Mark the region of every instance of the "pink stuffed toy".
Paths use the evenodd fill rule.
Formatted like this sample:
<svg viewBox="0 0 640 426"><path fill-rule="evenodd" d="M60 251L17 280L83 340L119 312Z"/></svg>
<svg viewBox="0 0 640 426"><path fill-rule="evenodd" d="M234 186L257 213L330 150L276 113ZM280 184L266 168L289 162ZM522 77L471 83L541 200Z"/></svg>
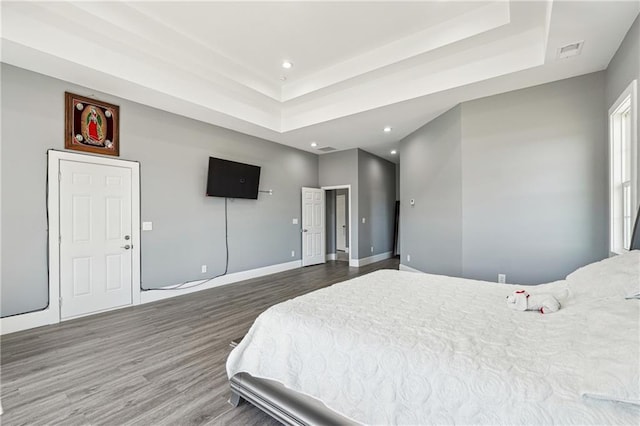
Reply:
<svg viewBox="0 0 640 426"><path fill-rule="evenodd" d="M554 296L549 294L534 296L531 295L524 290L518 290L513 293L513 295L507 296L507 305L512 309L522 311L538 311L543 314L555 312L560 309L560 304Z"/></svg>

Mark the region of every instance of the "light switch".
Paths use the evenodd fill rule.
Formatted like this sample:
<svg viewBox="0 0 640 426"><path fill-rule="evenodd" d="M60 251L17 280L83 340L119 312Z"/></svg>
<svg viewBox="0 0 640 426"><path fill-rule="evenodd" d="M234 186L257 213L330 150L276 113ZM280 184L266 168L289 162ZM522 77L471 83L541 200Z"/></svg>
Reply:
<svg viewBox="0 0 640 426"><path fill-rule="evenodd" d="M145 231L151 231L153 229L152 224L152 222L142 222L142 230Z"/></svg>
<svg viewBox="0 0 640 426"><path fill-rule="evenodd" d="M294 225L298 224L298 218L293 218L292 220L292 224L294 224Z"/></svg>
<svg viewBox="0 0 640 426"><path fill-rule="evenodd" d="M366 218L364 217L363 216L362 221L363 224L366 223Z"/></svg>

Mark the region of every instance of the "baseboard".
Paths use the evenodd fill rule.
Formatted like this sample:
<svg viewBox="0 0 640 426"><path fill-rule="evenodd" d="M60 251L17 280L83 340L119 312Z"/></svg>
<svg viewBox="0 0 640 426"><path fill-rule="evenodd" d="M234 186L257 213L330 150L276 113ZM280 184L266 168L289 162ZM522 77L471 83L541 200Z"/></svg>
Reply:
<svg viewBox="0 0 640 426"><path fill-rule="evenodd" d="M163 290L152 290L141 292L140 300L140 304L148 303L191 293L216 287L233 283L302 267L302 260L295 261L249 270L232 273L215 279L204 285L187 289L171 291ZM48 308L41 311L0 318L0 334L3 335L38 327L52 324L56 324L60 322L59 314ZM131 304L113 309L119 309L132 306ZM96 312L88 315L98 314L102 312ZM190 285L198 284L196 281Z"/></svg>
<svg viewBox="0 0 640 426"><path fill-rule="evenodd" d="M337 260L337 254L335 253L331 253L326 255L326 260Z"/></svg>
<svg viewBox="0 0 640 426"><path fill-rule="evenodd" d="M402 264L399 265L399 270L402 271L412 272L419 273L424 273L424 272L414 268Z"/></svg>
<svg viewBox="0 0 640 426"><path fill-rule="evenodd" d="M59 319L57 314L48 308L44 309L45 310L34 312L11 316L0 319L0 334L3 335L38 327L58 323Z"/></svg>
<svg viewBox="0 0 640 426"><path fill-rule="evenodd" d="M197 286L197 281L190 284L196 287L179 290L150 290L142 292L141 297L141 304L150 303L156 301L179 296L230 284L245 280L281 272L302 267L302 260L295 260L297 261L288 262L250 270L237 272L225 275L215 279L203 285ZM204 282L205 280L199 281Z"/></svg>
<svg viewBox="0 0 640 426"><path fill-rule="evenodd" d="M350 266L358 267L363 266L380 261L388 259L393 257L393 251L383 253L365 258L358 259L354 259L350 261Z"/></svg>

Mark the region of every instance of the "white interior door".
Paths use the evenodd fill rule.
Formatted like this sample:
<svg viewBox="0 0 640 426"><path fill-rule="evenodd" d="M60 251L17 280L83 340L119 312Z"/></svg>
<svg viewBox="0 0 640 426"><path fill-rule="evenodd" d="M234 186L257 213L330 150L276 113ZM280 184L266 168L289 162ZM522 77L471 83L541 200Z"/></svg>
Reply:
<svg viewBox="0 0 640 426"><path fill-rule="evenodd" d="M64 319L132 304L132 172L130 168L72 161L60 160L60 290L61 304L60 317Z"/></svg>
<svg viewBox="0 0 640 426"><path fill-rule="evenodd" d="M321 189L302 187L302 262L303 266L307 266L326 262L325 243L325 192Z"/></svg>
<svg viewBox="0 0 640 426"><path fill-rule="evenodd" d="M346 251L346 212L345 207L346 199L345 195L337 195L336 198L336 250Z"/></svg>

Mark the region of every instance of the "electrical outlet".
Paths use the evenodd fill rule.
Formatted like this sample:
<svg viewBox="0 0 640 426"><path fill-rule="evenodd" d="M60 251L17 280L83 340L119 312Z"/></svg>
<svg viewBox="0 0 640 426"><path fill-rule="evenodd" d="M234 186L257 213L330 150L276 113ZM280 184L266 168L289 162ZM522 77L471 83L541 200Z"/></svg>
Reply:
<svg viewBox="0 0 640 426"><path fill-rule="evenodd" d="M498 274L498 283L506 283L506 274Z"/></svg>
<svg viewBox="0 0 640 426"><path fill-rule="evenodd" d="M295 250L292 250L291 253L291 257L295 257Z"/></svg>
<svg viewBox="0 0 640 426"><path fill-rule="evenodd" d="M411 255L407 255L407 262L410 262L411 260Z"/></svg>
<svg viewBox="0 0 640 426"><path fill-rule="evenodd" d="M375 252L374 251L374 247L372 245L370 248L371 253Z"/></svg>
<svg viewBox="0 0 640 426"><path fill-rule="evenodd" d="M207 265L202 265L201 268L201 273L206 273L207 271Z"/></svg>

